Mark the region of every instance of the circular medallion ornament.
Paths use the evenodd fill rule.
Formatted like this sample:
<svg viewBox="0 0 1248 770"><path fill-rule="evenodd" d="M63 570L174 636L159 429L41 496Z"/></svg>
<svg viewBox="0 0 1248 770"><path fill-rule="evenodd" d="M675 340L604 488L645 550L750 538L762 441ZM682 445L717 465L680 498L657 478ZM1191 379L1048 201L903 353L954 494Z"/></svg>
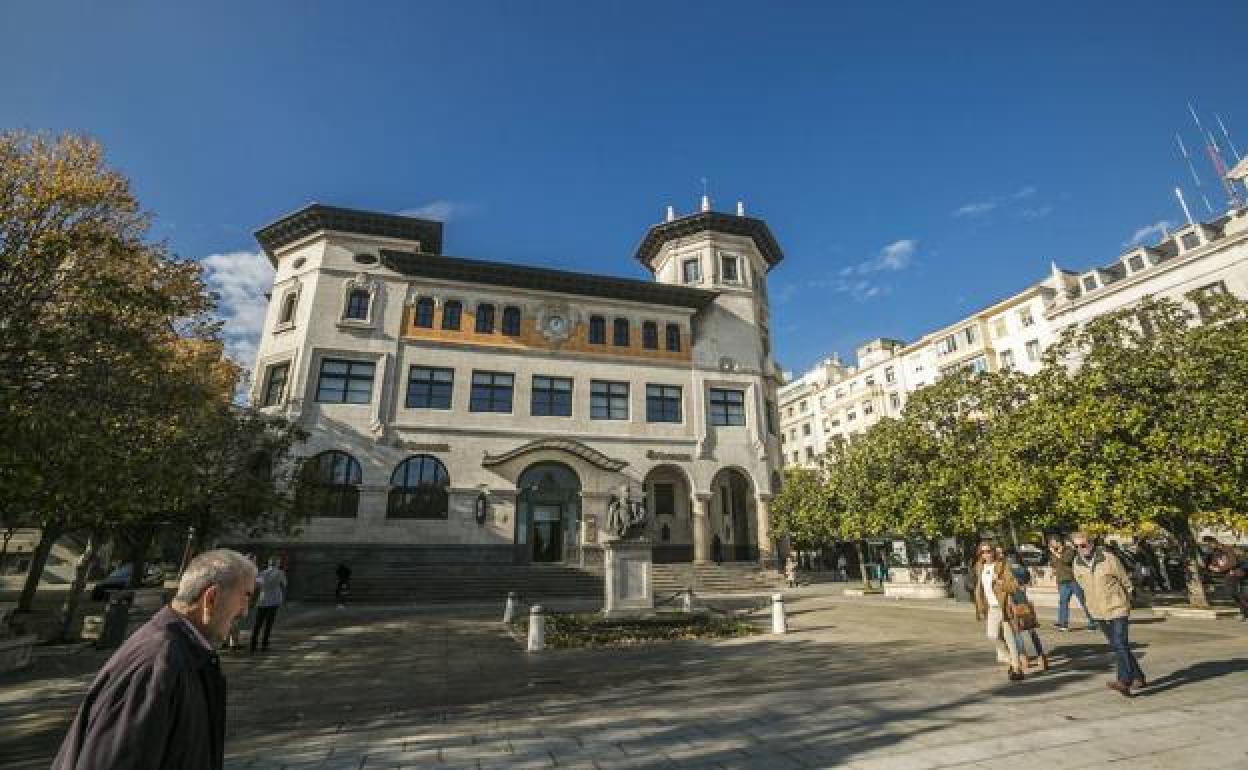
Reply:
<svg viewBox="0 0 1248 770"><path fill-rule="evenodd" d="M543 336L552 343L559 343L567 340L571 335L573 324L572 317L568 307L560 304L543 307L539 313L539 328Z"/></svg>

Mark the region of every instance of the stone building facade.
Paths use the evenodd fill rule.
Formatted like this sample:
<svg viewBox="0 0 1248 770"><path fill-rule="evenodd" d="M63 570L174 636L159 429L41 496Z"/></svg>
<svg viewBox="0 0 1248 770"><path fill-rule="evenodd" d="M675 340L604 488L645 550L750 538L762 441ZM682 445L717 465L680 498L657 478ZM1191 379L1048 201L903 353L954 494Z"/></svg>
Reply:
<svg viewBox="0 0 1248 770"><path fill-rule="evenodd" d="M845 365L833 356L782 387L779 392L781 449L784 465L812 465L834 439L849 440L882 418L900 415L908 394L955 370L994 371L1005 368L1032 374L1040 369L1043 351L1058 338L1063 329L1130 306L1149 296L1182 300L1199 316L1205 296L1226 292L1248 299L1248 209L1238 208L1208 223L1193 223L1173 231L1155 245L1133 247L1109 263L1082 271L1068 271L1053 265L1048 276L1021 291L909 343L882 338L859 347L856 365Z"/></svg>
<svg viewBox="0 0 1248 770"><path fill-rule="evenodd" d="M306 428L296 500L304 524L298 537L267 543L292 555L315 552L324 563L345 552L355 561L384 550L389 560L483 564L595 564L612 504L645 499L656 561L759 560L771 552L767 509L780 475L775 409L779 372L771 357L767 276L784 256L763 220L708 210L650 227L634 255L655 279L646 281L444 256L441 222L312 204L259 230L256 236L277 271L253 376L253 401L267 411L288 416Z"/></svg>

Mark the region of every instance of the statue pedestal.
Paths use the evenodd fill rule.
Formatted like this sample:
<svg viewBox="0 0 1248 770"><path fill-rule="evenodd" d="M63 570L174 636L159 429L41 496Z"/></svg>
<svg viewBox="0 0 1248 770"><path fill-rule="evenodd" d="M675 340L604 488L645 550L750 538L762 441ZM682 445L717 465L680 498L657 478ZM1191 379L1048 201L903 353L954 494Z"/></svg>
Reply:
<svg viewBox="0 0 1248 770"><path fill-rule="evenodd" d="M652 584L652 546L649 542L626 540L607 540L601 544L604 558L605 592L604 614L608 619L644 616L654 612Z"/></svg>

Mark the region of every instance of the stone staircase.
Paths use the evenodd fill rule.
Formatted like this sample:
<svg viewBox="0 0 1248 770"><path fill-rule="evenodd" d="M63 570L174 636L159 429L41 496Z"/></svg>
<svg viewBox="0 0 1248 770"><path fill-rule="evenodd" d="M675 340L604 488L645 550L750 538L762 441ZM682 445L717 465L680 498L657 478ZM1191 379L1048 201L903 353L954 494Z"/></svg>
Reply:
<svg viewBox="0 0 1248 770"><path fill-rule="evenodd" d="M688 564L657 564L653 566L652 578L654 594L660 600L683 590L689 585L692 570L696 571L695 593L703 594L770 593L783 587L783 576L773 570L762 570L757 562L726 562L719 564L692 565Z"/></svg>
<svg viewBox="0 0 1248 770"><path fill-rule="evenodd" d="M510 565L470 564L417 564L383 563L373 566L353 564L350 601L380 603L481 601L493 600L502 602L510 590L519 593L523 600L530 603L550 598L582 598L601 599L605 593L602 573L561 564ZM333 601L336 581L331 569L322 574L292 576L294 598L316 601Z"/></svg>

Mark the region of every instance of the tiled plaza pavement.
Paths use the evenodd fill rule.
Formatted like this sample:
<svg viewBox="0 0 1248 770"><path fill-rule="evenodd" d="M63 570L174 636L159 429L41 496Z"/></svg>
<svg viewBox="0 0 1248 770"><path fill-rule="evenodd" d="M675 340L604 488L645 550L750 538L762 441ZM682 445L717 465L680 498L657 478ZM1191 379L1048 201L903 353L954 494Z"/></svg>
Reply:
<svg viewBox="0 0 1248 770"><path fill-rule="evenodd" d="M227 768L636 768L701 767L1000 768L1107 767L1154 768L1248 768L1248 743L1241 734L1248 717L1248 628L1234 621L1140 621L1131 632L1153 687L1131 701L1104 688L1110 666L1099 634L1045 632L1055 667L1020 684L1008 684L967 608L932 609L808 594L790 599L792 634L715 642L680 642L619 650L555 651L527 656L484 609L318 608L288 611L278 622L271 654L225 658L231 688ZM76 656L41 659L36 668L0 686L0 767L45 768L87 680L95 652Z"/></svg>

